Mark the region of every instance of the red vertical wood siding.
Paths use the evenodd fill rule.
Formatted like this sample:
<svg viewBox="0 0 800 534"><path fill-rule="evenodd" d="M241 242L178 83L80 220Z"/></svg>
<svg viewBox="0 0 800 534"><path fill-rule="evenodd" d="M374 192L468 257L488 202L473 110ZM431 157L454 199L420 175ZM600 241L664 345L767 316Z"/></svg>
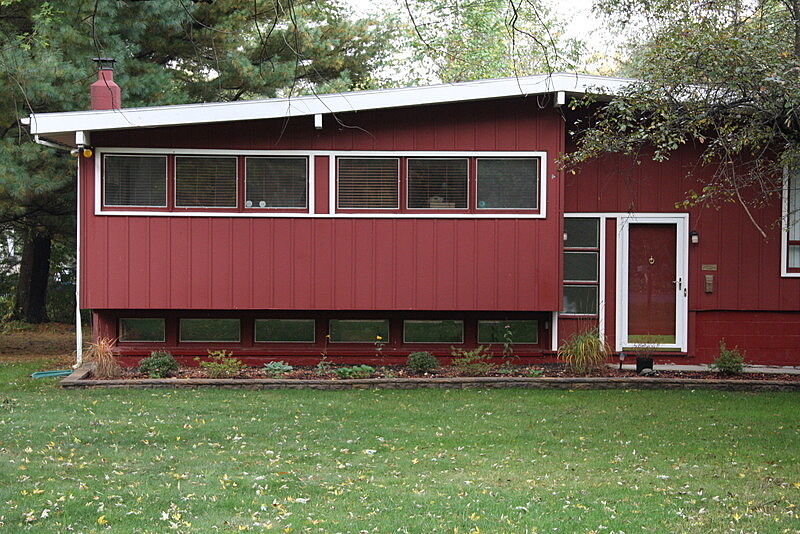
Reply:
<svg viewBox="0 0 800 534"><path fill-rule="evenodd" d="M82 162L82 281L81 304L82 308L222 310L230 309L451 310L495 310L554 311L560 308L562 183L555 159L563 146L563 119L555 109L540 109L534 100L519 98L464 104L445 105L339 115L342 126L327 117L323 130L316 131L309 116L284 121L274 120L92 133L96 147L186 148L288 150L547 151L547 219L404 219L97 216L94 212L94 169L90 159ZM318 212L328 212L328 156L315 157L315 203Z"/></svg>

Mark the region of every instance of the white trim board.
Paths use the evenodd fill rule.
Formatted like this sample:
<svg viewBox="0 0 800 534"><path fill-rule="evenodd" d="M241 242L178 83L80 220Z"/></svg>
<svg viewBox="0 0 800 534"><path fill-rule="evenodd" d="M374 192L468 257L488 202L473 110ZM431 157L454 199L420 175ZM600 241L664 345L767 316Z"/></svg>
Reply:
<svg viewBox="0 0 800 534"><path fill-rule="evenodd" d="M498 98L556 93L615 95L637 80L566 73L538 75L394 89L375 90L246 101L194 104L54 113L36 113L23 120L34 135L67 137L66 134L81 131L116 130L140 128L307 116L458 102L474 101ZM309 129L317 123L309 121Z"/></svg>
<svg viewBox="0 0 800 534"><path fill-rule="evenodd" d="M788 267L789 211L789 198L791 182L788 169L784 169L781 199L781 245L780 260L781 264L780 273L781 277L790 278L800 278L800 272L789 272ZM800 185L797 189L800 190Z"/></svg>

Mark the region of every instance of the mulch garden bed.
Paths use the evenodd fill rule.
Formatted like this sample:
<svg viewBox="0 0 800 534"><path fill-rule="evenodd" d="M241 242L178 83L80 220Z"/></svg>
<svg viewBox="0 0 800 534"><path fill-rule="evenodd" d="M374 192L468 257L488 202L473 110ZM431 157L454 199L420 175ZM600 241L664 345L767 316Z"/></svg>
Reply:
<svg viewBox="0 0 800 534"><path fill-rule="evenodd" d="M517 387L533 389L688 389L703 388L737 390L777 390L800 391L800 375L784 374L746 373L734 375L722 375L716 372L661 371L655 376L641 377L635 371L603 368L590 375L578 375L569 371L563 364L546 364L521 366L507 365L485 376L465 376L452 367L443 367L424 375L412 373L403 366L379 366L369 378L347 379L338 377L333 371L322 372L315 367L300 366L278 377L271 376L262 367L248 367L234 377L210 378L204 369L197 367L181 367L173 377L162 379L152 379L134 369L124 369L120 377L113 379L100 379L92 375L92 364L82 367L61 382L62 387L193 387L208 386L262 389L303 389L393 388L398 389L427 388L462 388L471 387L500 388Z"/></svg>

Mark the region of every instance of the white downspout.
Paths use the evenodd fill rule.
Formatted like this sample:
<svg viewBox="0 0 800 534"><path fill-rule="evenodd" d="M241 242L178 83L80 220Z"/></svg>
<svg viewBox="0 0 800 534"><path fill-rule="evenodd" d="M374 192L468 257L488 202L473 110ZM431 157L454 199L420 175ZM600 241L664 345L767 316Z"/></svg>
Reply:
<svg viewBox="0 0 800 534"><path fill-rule="evenodd" d="M81 219L80 215L81 197L80 160L78 158L77 173L77 189L76 238L76 278L75 285L76 289L75 294L76 300L75 317L76 339L76 364L72 367L76 368L82 365L83 360L82 347L83 349L82 330L82 324L80 312L80 257ZM69 147L41 139L38 135L34 135L34 139L37 144L61 150L70 151Z"/></svg>

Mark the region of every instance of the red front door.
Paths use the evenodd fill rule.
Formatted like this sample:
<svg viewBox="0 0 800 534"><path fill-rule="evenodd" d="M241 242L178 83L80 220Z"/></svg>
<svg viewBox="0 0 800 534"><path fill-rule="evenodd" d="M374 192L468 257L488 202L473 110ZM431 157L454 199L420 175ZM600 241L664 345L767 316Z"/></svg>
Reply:
<svg viewBox="0 0 800 534"><path fill-rule="evenodd" d="M676 264L677 224L631 223L629 227L628 298L628 344L676 344L676 315L677 311L676 284Z"/></svg>

